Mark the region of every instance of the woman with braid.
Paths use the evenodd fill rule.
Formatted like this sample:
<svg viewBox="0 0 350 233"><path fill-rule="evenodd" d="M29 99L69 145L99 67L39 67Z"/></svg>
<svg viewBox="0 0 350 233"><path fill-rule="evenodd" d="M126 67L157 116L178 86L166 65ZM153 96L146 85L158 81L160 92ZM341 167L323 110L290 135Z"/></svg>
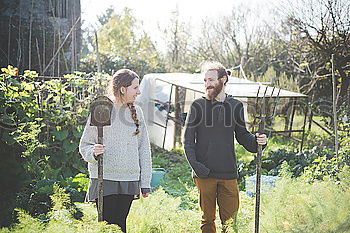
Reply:
<svg viewBox="0 0 350 233"><path fill-rule="evenodd" d="M134 105L135 98L140 94L139 85L139 76L134 72L127 69L121 69L114 74L108 89L109 97L113 102L113 109L111 115L111 126L104 126L104 145L97 144L97 127L90 125L90 115L87 122L80 142L79 149L81 155L88 164L90 180L89 188L86 196L87 201L97 201L98 194L97 185L97 161L96 157L103 153L104 159L104 168L103 181L104 187L103 210L103 219L110 224L116 224L120 226L122 231L126 233L126 219L135 195L139 195L141 191L143 197L147 197L150 190L150 184L152 171L150 145L147 131L142 111L140 107Z"/></svg>

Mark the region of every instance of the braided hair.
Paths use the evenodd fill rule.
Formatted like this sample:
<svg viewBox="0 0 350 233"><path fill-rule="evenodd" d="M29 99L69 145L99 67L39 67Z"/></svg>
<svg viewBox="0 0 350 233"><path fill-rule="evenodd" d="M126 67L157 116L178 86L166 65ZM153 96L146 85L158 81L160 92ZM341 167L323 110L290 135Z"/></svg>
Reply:
<svg viewBox="0 0 350 233"><path fill-rule="evenodd" d="M140 124L139 119L138 121L135 105L132 103L128 103L127 105L129 108L131 112L131 116L136 126L136 131L132 134L135 136L139 134L140 130L139 131Z"/></svg>
<svg viewBox="0 0 350 233"><path fill-rule="evenodd" d="M128 69L119 69L113 76L112 80L110 81L109 88L108 90L110 95L115 97L116 100L122 102L120 103L124 103L123 95L121 91L121 88L130 86L135 78L139 79L139 76L134 72ZM140 122L137 117L137 114L136 109L134 103L126 103L126 104L130 110L131 114L131 117L134 122L136 129L132 136L137 136L140 132Z"/></svg>

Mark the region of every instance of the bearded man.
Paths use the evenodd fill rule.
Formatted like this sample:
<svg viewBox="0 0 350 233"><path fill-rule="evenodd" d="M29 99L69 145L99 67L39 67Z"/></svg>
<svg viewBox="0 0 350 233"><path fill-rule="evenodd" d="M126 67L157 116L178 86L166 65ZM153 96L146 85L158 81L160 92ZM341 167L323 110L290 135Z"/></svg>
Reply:
<svg viewBox="0 0 350 233"><path fill-rule="evenodd" d="M230 220L235 221L239 206L238 173L235 153L234 148L234 138L247 150L254 153L257 152L258 145L266 145L267 141L265 134L258 134L254 135L247 130L245 125L243 103L229 95L225 94L225 87L228 80L228 74L226 69L220 62L208 62L203 65L201 70L204 77L205 95L203 98L197 99L192 103L186 122L184 138L184 143L185 155L192 169L193 178L199 192L199 201L202 214L201 229L203 233L212 233L216 232L215 220L216 218L216 203L218 204L219 210L219 214L222 225L222 232L227 232Z"/></svg>

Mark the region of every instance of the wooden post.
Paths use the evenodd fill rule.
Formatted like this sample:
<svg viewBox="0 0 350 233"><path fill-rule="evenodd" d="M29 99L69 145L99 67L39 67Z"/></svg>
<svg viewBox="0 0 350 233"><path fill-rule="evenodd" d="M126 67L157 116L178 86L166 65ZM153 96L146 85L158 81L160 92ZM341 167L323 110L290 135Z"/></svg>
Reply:
<svg viewBox="0 0 350 233"><path fill-rule="evenodd" d="M306 105L305 108L305 112L303 126L302 131L303 129L301 143L300 148L300 152L302 152L304 140L305 134L305 129L307 122L307 118L309 107L309 105Z"/></svg>
<svg viewBox="0 0 350 233"><path fill-rule="evenodd" d="M31 2L30 18L29 27L29 35L28 46L29 44L28 51L28 69L31 70L31 52L32 40L31 42L32 38L32 29L33 15L32 17L33 13L33 7L34 3L33 0Z"/></svg>
<svg viewBox="0 0 350 233"><path fill-rule="evenodd" d="M19 18L18 29L17 47L17 61L16 59L17 65L16 65L18 68L21 61L22 54L21 37L21 24L22 20L20 16ZM19 15L21 15L21 11L22 7L20 5L19 10ZM45 45L45 42L44 43Z"/></svg>
<svg viewBox="0 0 350 233"><path fill-rule="evenodd" d="M37 37L36 40L36 44L37 54L39 66L40 72L42 75L42 67L40 55L40 51Z"/></svg>
<svg viewBox="0 0 350 233"><path fill-rule="evenodd" d="M165 127L163 141L162 147L164 150L166 137L167 132L167 128L169 119L169 116L171 108L172 93L174 84L173 85L172 83L170 92L169 96L168 105L166 117Z"/></svg>
<svg viewBox="0 0 350 233"><path fill-rule="evenodd" d="M309 123L308 130L310 133L311 130L313 118L313 112L311 108L309 118Z"/></svg>
<svg viewBox="0 0 350 233"><path fill-rule="evenodd" d="M337 164L337 165L339 169L338 156L338 138L337 121L337 102L336 98L337 94L337 86L335 77L334 72L334 55L333 53L331 57L332 61L332 73L333 91L333 118L334 128L335 140L334 138L336 156Z"/></svg>
<svg viewBox="0 0 350 233"><path fill-rule="evenodd" d="M295 112L295 104L296 106L295 102L296 102L295 98L292 98L292 108L290 117L289 126L289 137L291 137L292 132L291 132L293 128L293 124Z"/></svg>
<svg viewBox="0 0 350 233"><path fill-rule="evenodd" d="M11 14L9 18L8 33L8 44L7 59L7 65L11 64L10 63L10 59L11 55L10 54L11 46L10 41L11 43L11 22L12 16Z"/></svg>
<svg viewBox="0 0 350 233"><path fill-rule="evenodd" d="M175 101L174 99L175 105L175 119L178 119L180 115L181 111L180 106L179 100L180 102L179 92L179 88L177 85L175 88ZM174 139L173 148L176 148L177 144L178 141L182 141L181 140L177 140L181 137L181 125L177 124L174 120Z"/></svg>
<svg viewBox="0 0 350 233"><path fill-rule="evenodd" d="M97 72L100 73L101 71L101 65L99 53L98 44L98 38L96 30L95 32L95 38L96 48L97 64Z"/></svg>

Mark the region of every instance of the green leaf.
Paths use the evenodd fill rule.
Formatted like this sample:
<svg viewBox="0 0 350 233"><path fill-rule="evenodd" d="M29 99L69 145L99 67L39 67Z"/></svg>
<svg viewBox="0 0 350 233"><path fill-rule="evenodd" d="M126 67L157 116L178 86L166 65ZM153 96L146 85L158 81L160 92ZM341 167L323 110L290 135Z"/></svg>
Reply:
<svg viewBox="0 0 350 233"><path fill-rule="evenodd" d="M13 136L10 135L8 131L4 130L2 136L2 140L8 144L9 145L11 145L15 143L16 142L13 137Z"/></svg>
<svg viewBox="0 0 350 233"><path fill-rule="evenodd" d="M24 90L31 92L32 91L36 88L35 87L33 83L22 83L22 85L24 88Z"/></svg>
<svg viewBox="0 0 350 233"><path fill-rule="evenodd" d="M300 63L299 67L300 66L301 67L305 67L309 65L309 63L307 62L303 62L305 63Z"/></svg>
<svg viewBox="0 0 350 233"><path fill-rule="evenodd" d="M69 140L64 140L63 144L63 148L66 153L74 152L78 147L78 143L72 142Z"/></svg>
<svg viewBox="0 0 350 233"><path fill-rule="evenodd" d="M74 137L79 138L77 139L81 138L83 131L80 129L83 127L79 126L81 127L77 127L77 129L73 129L73 133Z"/></svg>
<svg viewBox="0 0 350 233"><path fill-rule="evenodd" d="M57 140L62 141L67 138L69 133L68 134L68 130L62 130L60 131L56 130L52 132L52 136L53 134Z"/></svg>

